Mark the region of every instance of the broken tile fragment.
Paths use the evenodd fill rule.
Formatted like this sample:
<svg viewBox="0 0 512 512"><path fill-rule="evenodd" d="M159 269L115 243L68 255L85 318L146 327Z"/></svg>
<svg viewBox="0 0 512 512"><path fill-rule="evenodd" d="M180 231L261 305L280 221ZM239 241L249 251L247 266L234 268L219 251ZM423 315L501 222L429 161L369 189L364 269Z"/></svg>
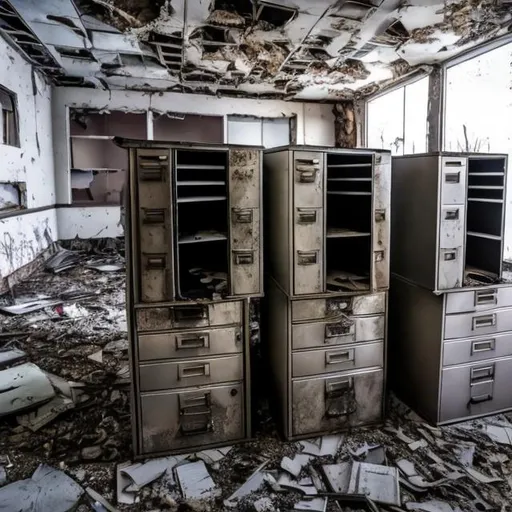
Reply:
<svg viewBox="0 0 512 512"><path fill-rule="evenodd" d="M37 366L31 363L27 363L4 370L0 371L0 416L14 413L34 406L40 403L47 401L55 396L55 392L46 374Z"/></svg>
<svg viewBox="0 0 512 512"><path fill-rule="evenodd" d="M67 512L74 509L83 494L83 489L72 479L63 472L42 463L36 470L30 479L17 481L0 488L0 510L23 512Z"/></svg>
<svg viewBox="0 0 512 512"><path fill-rule="evenodd" d="M411 510L425 512L454 512L454 510L448 502L444 502L437 500L432 500L425 502L421 503L411 502L407 502L406 505L407 510Z"/></svg>
<svg viewBox="0 0 512 512"><path fill-rule="evenodd" d="M214 493L216 486L207 469L203 461L199 461L186 464L184 464L174 469L183 495L185 499L210 499L214 497Z"/></svg>
<svg viewBox="0 0 512 512"><path fill-rule="evenodd" d="M429 446L426 440L425 439L421 439L412 443L408 444L408 447L412 450L410 451L415 451L420 448L423 448Z"/></svg>
<svg viewBox="0 0 512 512"><path fill-rule="evenodd" d="M69 398L62 396L56 396L48 402L42 405L34 411L28 413L23 415L17 416L18 423L34 432L36 432L59 416L59 415L75 406L74 402Z"/></svg>
<svg viewBox="0 0 512 512"><path fill-rule="evenodd" d="M333 456L336 454L343 439L343 435L327 435L316 439L301 441L299 442L302 447L302 452L300 453L316 456Z"/></svg>
<svg viewBox="0 0 512 512"><path fill-rule="evenodd" d="M311 460L314 456L298 453L292 460L288 457L283 457L281 464L281 468L293 475L293 476L298 477L301 472L303 467L307 465Z"/></svg>
<svg viewBox="0 0 512 512"><path fill-rule="evenodd" d="M352 461L336 464L322 466L322 470L333 492L347 494L352 470Z"/></svg>
<svg viewBox="0 0 512 512"><path fill-rule="evenodd" d="M301 511L325 512L327 507L327 498L315 498L308 500L302 500L294 505L294 510Z"/></svg>
<svg viewBox="0 0 512 512"><path fill-rule="evenodd" d="M318 494L317 490L312 481L311 478L302 479L298 482L290 477L290 475L286 473L282 473L279 478L277 482L282 488L293 489L298 491L305 495L312 496Z"/></svg>
<svg viewBox="0 0 512 512"><path fill-rule="evenodd" d="M17 362L18 362L26 357L26 353L24 351L16 349L9 350L0 350L0 369L2 369Z"/></svg>
<svg viewBox="0 0 512 512"><path fill-rule="evenodd" d="M262 470L267 463L265 462L257 468L241 487L240 487L228 498L224 502L224 506L231 508L236 507L239 500L250 494L259 490L263 486L265 482L268 478L268 475L264 472Z"/></svg>

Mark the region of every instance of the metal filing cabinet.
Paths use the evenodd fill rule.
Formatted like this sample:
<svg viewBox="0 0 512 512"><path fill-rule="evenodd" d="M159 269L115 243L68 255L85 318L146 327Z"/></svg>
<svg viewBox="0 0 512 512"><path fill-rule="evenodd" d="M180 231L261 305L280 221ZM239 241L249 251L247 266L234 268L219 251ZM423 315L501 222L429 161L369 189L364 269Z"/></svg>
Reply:
<svg viewBox="0 0 512 512"><path fill-rule="evenodd" d="M391 246L391 269L392 273L433 291L449 290L463 286L465 281L489 284L501 276L502 267L507 155L434 153L434 154L393 157L392 168L392 220L393 242Z"/></svg>
<svg viewBox="0 0 512 512"><path fill-rule="evenodd" d="M294 146L264 151L266 243L268 253L265 308L267 353L276 390L275 400L283 434L289 440L347 428L377 423L382 419L384 394L387 291L389 284L390 152Z"/></svg>
<svg viewBox="0 0 512 512"><path fill-rule="evenodd" d="M185 144L115 138L116 143L129 150L130 164L128 181L127 224L128 312L132 370L134 451L137 457L221 445L247 439L250 435L250 392L249 335L251 299L262 295L261 178L261 150L255 147Z"/></svg>
<svg viewBox="0 0 512 512"><path fill-rule="evenodd" d="M394 158L392 175L392 218L393 240L391 251L392 279L390 293L390 373L392 385L397 394L433 424L442 424L512 409L512 396L509 392L512 380L512 284L503 278L502 266L507 158L503 155L447 154L443 153Z"/></svg>

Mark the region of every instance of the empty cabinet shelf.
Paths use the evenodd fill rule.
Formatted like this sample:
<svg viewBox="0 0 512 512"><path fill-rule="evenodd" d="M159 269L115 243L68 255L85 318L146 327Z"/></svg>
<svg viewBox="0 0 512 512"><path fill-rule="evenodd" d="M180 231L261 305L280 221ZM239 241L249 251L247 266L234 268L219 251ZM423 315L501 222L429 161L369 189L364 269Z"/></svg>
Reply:
<svg viewBox="0 0 512 512"><path fill-rule="evenodd" d="M226 196L196 196L194 197L186 197L178 198L177 201L179 203L190 203L197 202L218 201L222 201L226 200Z"/></svg>
<svg viewBox="0 0 512 512"><path fill-rule="evenodd" d="M327 228L327 238L355 237L371 236L371 232L362 232L344 228Z"/></svg>

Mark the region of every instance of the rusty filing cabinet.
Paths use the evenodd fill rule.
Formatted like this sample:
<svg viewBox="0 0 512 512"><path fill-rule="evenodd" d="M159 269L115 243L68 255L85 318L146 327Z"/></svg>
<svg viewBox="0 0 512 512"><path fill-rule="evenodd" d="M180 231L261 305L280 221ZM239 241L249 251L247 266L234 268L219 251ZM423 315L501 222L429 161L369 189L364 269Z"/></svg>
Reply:
<svg viewBox="0 0 512 512"><path fill-rule="evenodd" d="M202 448L240 441L250 437L250 360L249 347L250 301L262 296L261 177L261 151L254 147L188 144L132 140L117 138L116 142L130 152L127 211L128 313L132 368L134 452L138 456Z"/></svg>
<svg viewBox="0 0 512 512"><path fill-rule="evenodd" d="M512 381L512 283L509 275L503 273L503 252L507 155L450 153L434 153L394 158L392 174L392 279L390 295L390 371L392 386L399 396L432 423L443 424L512 409L512 398L509 391Z"/></svg>
<svg viewBox="0 0 512 512"><path fill-rule="evenodd" d="M268 355L276 390L276 403L284 437L291 439L380 422L383 414L387 302L387 291L389 284L390 152L382 151L293 146L268 150L264 154L267 268L266 293L266 334Z"/></svg>

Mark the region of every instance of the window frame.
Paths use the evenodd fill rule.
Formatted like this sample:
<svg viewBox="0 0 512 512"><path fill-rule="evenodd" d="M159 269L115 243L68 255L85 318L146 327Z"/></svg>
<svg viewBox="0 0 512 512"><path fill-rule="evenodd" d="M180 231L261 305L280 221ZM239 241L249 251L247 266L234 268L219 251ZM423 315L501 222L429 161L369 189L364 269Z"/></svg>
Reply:
<svg viewBox="0 0 512 512"><path fill-rule="evenodd" d="M369 110L368 106L370 102L380 98L399 89L404 89L403 100L403 111L404 113L402 122L403 146L405 149L405 128L406 118L405 114L406 100L406 87L426 78L430 80L430 74L426 72L422 71L408 76L400 80L370 96L364 99L364 116L363 120L364 126L362 132L364 135L362 142L363 147L368 147L368 135L369 125L368 118ZM424 123L428 123L428 106L427 108L427 116ZM430 100L430 87L426 98ZM428 139L428 129L427 131L427 141ZM428 150L428 143L427 145L427 152Z"/></svg>
<svg viewBox="0 0 512 512"><path fill-rule="evenodd" d="M12 106L12 110L4 109L0 103L2 129L2 138L0 141L0 145L2 145L20 148L19 120L17 94L4 86L0 85L0 93L3 93L9 97ZM15 140L11 140L12 137Z"/></svg>

